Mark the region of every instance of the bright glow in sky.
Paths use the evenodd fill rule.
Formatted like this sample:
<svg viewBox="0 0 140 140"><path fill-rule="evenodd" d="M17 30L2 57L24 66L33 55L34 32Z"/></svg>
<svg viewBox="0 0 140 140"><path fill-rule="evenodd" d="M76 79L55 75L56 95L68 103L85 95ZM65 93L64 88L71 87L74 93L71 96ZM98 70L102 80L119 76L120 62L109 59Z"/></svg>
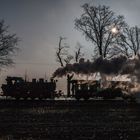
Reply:
<svg viewBox="0 0 140 140"><path fill-rule="evenodd" d="M116 27L113 27L111 30L112 33L114 34L118 33L118 31Z"/></svg>

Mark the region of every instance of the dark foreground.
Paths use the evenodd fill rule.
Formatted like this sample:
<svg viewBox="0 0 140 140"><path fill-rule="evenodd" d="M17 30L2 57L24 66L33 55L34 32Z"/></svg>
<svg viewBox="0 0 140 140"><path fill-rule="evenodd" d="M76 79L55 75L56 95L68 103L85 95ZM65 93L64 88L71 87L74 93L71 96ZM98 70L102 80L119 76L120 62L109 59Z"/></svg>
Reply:
<svg viewBox="0 0 140 140"><path fill-rule="evenodd" d="M102 100L85 102L83 101L78 102L76 101L37 101L39 100L33 101L15 101L13 100L5 101L1 100L0 103L0 140L14 140L18 139L23 140L31 140L33 139L40 140L85 140L140 140L140 104L132 103L127 103L123 101L100 101Z"/></svg>

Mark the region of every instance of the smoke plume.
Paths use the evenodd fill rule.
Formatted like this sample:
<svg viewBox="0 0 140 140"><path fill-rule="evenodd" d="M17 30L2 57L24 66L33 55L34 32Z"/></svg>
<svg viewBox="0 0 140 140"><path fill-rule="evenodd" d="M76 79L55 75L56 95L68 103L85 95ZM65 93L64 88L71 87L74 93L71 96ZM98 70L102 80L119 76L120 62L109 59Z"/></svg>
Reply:
<svg viewBox="0 0 140 140"><path fill-rule="evenodd" d="M128 74L132 81L133 80L137 82L140 82L140 55L137 55L136 57L132 59L128 59L128 60L123 67L122 71L121 72L122 76L124 74Z"/></svg>
<svg viewBox="0 0 140 140"><path fill-rule="evenodd" d="M111 59L104 59L100 57L93 61L94 62L88 61L90 60L84 61L83 57L82 59L80 59L79 63L69 64L68 64L64 67L59 68L53 73L53 77L60 77L64 76L68 73L83 74L93 74L97 72L103 73L107 75L116 75L122 73L122 74L126 73L124 69L123 71L124 65L125 67L125 68L128 66L125 66L128 62L129 60L128 61L127 57L123 56L118 56L120 57L115 57Z"/></svg>

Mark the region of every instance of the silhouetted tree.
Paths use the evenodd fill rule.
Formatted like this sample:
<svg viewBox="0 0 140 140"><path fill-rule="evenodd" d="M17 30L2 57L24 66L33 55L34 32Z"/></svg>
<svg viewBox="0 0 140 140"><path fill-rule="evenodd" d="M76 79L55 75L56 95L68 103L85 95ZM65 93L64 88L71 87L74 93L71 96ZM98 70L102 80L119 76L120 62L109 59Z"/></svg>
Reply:
<svg viewBox="0 0 140 140"><path fill-rule="evenodd" d="M128 46L124 45L120 45L119 42L117 46L117 43L115 46L114 44L112 48L110 48L110 56L107 58L111 58L115 56L122 55L123 55L129 58L130 56L131 58L130 49L129 50Z"/></svg>
<svg viewBox="0 0 140 140"><path fill-rule="evenodd" d="M118 39L118 45L121 46L117 49L124 54L129 57L132 56L137 56L135 55L139 54L140 48L140 28L136 26L135 27L131 27L127 26L129 27L125 28L123 34L120 35L120 39Z"/></svg>
<svg viewBox="0 0 140 140"><path fill-rule="evenodd" d="M65 44L62 45L62 41L66 39L65 37L60 37L59 39L59 43L58 47L56 51L56 54L57 62L59 62L62 67L64 66L64 62L67 64L71 63L70 62L73 58L69 53L68 55L68 50L69 46Z"/></svg>
<svg viewBox="0 0 140 140"><path fill-rule="evenodd" d="M64 66L62 58L63 54L63 52L62 52L64 48L61 43L62 43L62 40L66 38L64 38L60 37L59 41L59 45L56 51L57 62L59 62L62 67Z"/></svg>
<svg viewBox="0 0 140 140"><path fill-rule="evenodd" d="M63 66L64 68L65 64L71 64L69 63L73 60L74 62L78 62L80 58L84 56L84 52L83 54L81 50L83 46L79 43L77 43L76 48L76 49L73 55L69 54L68 50L69 50L70 47L68 45L64 44L62 44L62 41L66 39L67 38L61 37L59 39L59 43L58 47L56 51L56 54L57 62L59 62L62 68Z"/></svg>
<svg viewBox="0 0 140 140"><path fill-rule="evenodd" d="M12 57L17 50L18 48L17 49L17 44L19 40L17 36L15 35L17 34L13 34L9 33L8 28L9 27L5 25L4 20L1 20L0 23L0 65L1 67L8 66L14 63Z"/></svg>
<svg viewBox="0 0 140 140"><path fill-rule="evenodd" d="M90 40L96 46L94 46L97 51L97 55L103 57L108 57L106 56L110 54L110 47L112 47L112 45L116 43L116 40L120 31L126 26L126 24L124 20L124 17L120 15L118 16L116 16L114 12L108 7L99 5L100 6L91 6L87 3L82 6L82 7L84 11L80 18L76 18L75 21L75 27L83 33L86 37L86 39Z"/></svg>
<svg viewBox="0 0 140 140"><path fill-rule="evenodd" d="M75 62L79 62L80 58L84 56L84 53L81 52L81 49L84 47L80 45L82 44L78 43L77 44L75 54Z"/></svg>
<svg viewBox="0 0 140 140"><path fill-rule="evenodd" d="M64 61L66 64L70 64L71 60L73 60L73 56L69 54L68 54L64 60Z"/></svg>

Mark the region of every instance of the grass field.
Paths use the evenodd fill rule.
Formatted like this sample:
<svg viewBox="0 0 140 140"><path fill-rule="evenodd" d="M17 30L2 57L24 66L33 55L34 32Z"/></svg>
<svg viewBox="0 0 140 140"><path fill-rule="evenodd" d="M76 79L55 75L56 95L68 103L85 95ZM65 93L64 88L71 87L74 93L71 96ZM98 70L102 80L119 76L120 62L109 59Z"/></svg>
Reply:
<svg viewBox="0 0 140 140"><path fill-rule="evenodd" d="M33 101L27 101L21 100L23 101L7 100L8 101L0 100L0 140L14 140L18 139L23 140L30 140L34 139L39 140L83 140L127 140L140 140L140 104L123 102L123 100L112 100L108 101L100 100L82 101L78 102L73 100L69 101L41 101L37 100Z"/></svg>

